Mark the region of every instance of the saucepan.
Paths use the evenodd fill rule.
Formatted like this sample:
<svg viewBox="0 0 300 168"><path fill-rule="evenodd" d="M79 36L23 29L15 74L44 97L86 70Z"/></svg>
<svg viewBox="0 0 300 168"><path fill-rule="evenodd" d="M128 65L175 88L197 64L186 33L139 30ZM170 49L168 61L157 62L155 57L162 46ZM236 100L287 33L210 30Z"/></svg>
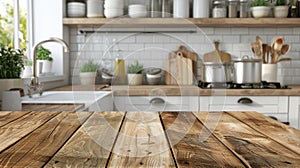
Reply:
<svg viewBox="0 0 300 168"><path fill-rule="evenodd" d="M243 59L233 60L234 70L234 83L241 84L253 84L260 83L261 81L262 62L262 59L252 59L248 56L247 55L242 57L242 58Z"/></svg>
<svg viewBox="0 0 300 168"><path fill-rule="evenodd" d="M233 64L230 62L221 62L223 63L215 62L204 62L201 67L201 80L202 82L213 83L220 83L231 82L233 81L232 76L233 78Z"/></svg>

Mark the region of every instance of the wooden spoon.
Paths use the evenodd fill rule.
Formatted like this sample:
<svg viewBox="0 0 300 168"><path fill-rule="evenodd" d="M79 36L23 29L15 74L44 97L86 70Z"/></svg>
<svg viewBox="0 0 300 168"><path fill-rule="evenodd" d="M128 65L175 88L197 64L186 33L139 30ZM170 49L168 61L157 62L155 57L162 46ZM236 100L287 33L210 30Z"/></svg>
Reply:
<svg viewBox="0 0 300 168"><path fill-rule="evenodd" d="M281 51L282 56L283 55L287 54L290 50L291 49L290 45L286 44L282 46Z"/></svg>
<svg viewBox="0 0 300 168"><path fill-rule="evenodd" d="M291 58L283 58L277 61L277 62L290 61L291 61Z"/></svg>

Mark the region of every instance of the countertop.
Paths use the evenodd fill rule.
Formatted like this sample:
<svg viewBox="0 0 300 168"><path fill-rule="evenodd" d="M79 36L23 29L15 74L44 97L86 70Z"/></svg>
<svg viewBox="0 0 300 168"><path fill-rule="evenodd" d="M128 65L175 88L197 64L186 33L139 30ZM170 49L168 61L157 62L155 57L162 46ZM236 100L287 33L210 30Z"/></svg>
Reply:
<svg viewBox="0 0 300 168"><path fill-rule="evenodd" d="M300 165L300 131L271 119L255 112L226 112L220 113L194 112L161 112L83 112L79 113L73 112L0 112L0 167L296 167Z"/></svg>
<svg viewBox="0 0 300 168"><path fill-rule="evenodd" d="M196 86L191 86L185 85L181 86L175 85L141 85L137 86L119 85L108 86L106 85L97 85L87 86L76 85L72 86L68 86L52 89L56 91L79 90L98 90L96 91L105 90L112 90L114 95L119 96L140 96L157 95L180 96L215 96L219 95L224 96L222 95L233 96L300 96L300 86L289 86L289 89L203 89Z"/></svg>

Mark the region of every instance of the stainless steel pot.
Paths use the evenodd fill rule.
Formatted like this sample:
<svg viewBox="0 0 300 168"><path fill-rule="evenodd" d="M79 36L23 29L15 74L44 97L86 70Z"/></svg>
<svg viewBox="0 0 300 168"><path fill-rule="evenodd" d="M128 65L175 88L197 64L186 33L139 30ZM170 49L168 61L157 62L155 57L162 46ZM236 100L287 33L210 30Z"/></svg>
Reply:
<svg viewBox="0 0 300 168"><path fill-rule="evenodd" d="M225 63L211 62L204 62L201 67L201 80L202 82L213 83L219 83L232 82L233 80L233 64L231 63L223 62Z"/></svg>
<svg viewBox="0 0 300 168"><path fill-rule="evenodd" d="M233 60L234 70L234 83L241 84L253 84L260 83L261 81L262 62L262 60L260 59L251 59L247 56L245 56L241 59L237 60Z"/></svg>

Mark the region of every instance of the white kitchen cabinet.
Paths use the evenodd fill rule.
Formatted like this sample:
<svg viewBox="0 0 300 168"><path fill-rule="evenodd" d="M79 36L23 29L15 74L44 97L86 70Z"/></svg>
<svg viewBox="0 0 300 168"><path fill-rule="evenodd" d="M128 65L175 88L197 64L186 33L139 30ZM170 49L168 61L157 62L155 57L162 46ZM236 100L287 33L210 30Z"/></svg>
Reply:
<svg viewBox="0 0 300 168"><path fill-rule="evenodd" d="M115 110L120 111L198 111L199 105L198 96L116 96L118 97L114 97L114 102Z"/></svg>
<svg viewBox="0 0 300 168"><path fill-rule="evenodd" d="M296 96L290 96L289 109L289 117L290 125L295 128L300 129L300 97Z"/></svg>
<svg viewBox="0 0 300 168"><path fill-rule="evenodd" d="M254 111L259 112L268 116L272 116L277 118L279 121L284 122L288 122L289 120L288 111L289 113L289 97L287 96L200 96L199 99L199 107L200 111Z"/></svg>

